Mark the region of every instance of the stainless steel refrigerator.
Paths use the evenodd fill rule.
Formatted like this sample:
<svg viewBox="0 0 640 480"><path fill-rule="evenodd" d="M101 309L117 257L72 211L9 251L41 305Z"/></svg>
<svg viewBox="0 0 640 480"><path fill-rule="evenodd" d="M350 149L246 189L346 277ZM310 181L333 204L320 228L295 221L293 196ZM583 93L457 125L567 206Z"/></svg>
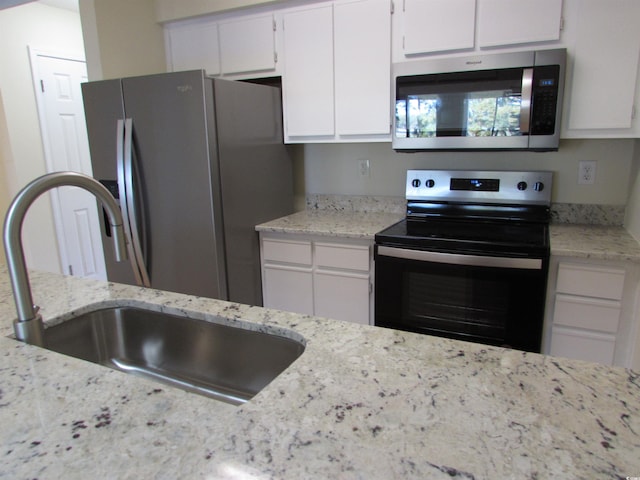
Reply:
<svg viewBox="0 0 640 480"><path fill-rule="evenodd" d="M82 89L94 177L106 185L119 201L129 233L129 252L131 263L115 263L109 238L111 234L107 221L101 224L108 279L115 282L146 285L154 288L257 305L262 305L258 235L254 225L291 213L293 209L292 165L283 141L280 90L274 87L209 78L203 71L188 71L84 83Z"/></svg>

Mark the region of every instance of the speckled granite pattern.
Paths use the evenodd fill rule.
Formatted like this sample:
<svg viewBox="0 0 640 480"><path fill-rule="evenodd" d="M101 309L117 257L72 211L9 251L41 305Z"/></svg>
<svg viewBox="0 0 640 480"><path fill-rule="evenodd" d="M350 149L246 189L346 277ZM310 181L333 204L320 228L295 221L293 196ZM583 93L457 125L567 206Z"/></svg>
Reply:
<svg viewBox="0 0 640 480"><path fill-rule="evenodd" d="M557 223L583 224L598 225L621 226L624 224L625 210L625 205L602 205L580 204L570 204L554 203L551 207L551 216L552 222Z"/></svg>
<svg viewBox="0 0 640 480"><path fill-rule="evenodd" d="M308 209L282 218L261 224L256 227L256 231L296 234L303 234L353 238L364 238L373 239L375 234L403 218L404 214L376 212L367 212L341 211Z"/></svg>
<svg viewBox="0 0 640 480"><path fill-rule="evenodd" d="M306 198L306 208L312 210L320 210L342 212L380 212L404 214L406 210L406 199L402 197L371 196L333 195L325 194L308 194ZM623 226L625 213L625 205L604 205L582 204L554 203L551 206L551 218L554 223L584 224L595 225Z"/></svg>
<svg viewBox="0 0 640 480"><path fill-rule="evenodd" d="M67 317L102 306L128 304L193 315L305 339L306 349L301 357L251 401L238 408L0 337L0 438L4 447L0 459L0 477L54 479L116 478L203 479L500 479L621 478L640 475L640 374L629 370L550 357L175 294L33 272L34 298L45 318ZM14 311L5 271L0 269L0 324L3 335L9 334Z"/></svg>
<svg viewBox="0 0 640 480"><path fill-rule="evenodd" d="M333 195L309 194L306 198L307 209L316 210L354 212L379 213L391 213L404 215L406 211L406 199L403 197L369 196Z"/></svg>
<svg viewBox="0 0 640 480"><path fill-rule="evenodd" d="M551 255L566 256L604 260L640 262L640 245L623 227L588 225L551 224L550 229Z"/></svg>

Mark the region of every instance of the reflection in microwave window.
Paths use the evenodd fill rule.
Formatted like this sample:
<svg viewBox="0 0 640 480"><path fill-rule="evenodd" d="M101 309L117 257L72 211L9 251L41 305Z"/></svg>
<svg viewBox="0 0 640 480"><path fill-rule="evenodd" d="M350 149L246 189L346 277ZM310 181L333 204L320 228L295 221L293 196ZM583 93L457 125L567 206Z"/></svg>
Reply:
<svg viewBox="0 0 640 480"><path fill-rule="evenodd" d="M435 95L409 95L406 100L399 100L396 104L396 135L400 137L410 137L415 138L436 137L438 99Z"/></svg>
<svg viewBox="0 0 640 480"><path fill-rule="evenodd" d="M514 95L507 92L499 91L501 92L480 92L468 95L466 102L467 118L467 123L466 136L512 136L521 134L520 127L520 121L521 99L520 95Z"/></svg>
<svg viewBox="0 0 640 480"><path fill-rule="evenodd" d="M461 106L457 118L452 118L448 115L446 121L438 115L443 99L438 95L430 94L412 95L407 95L406 99L397 99L396 104L396 128L395 135L399 138L425 138L451 135L472 137L505 136L512 136L521 135L520 124L521 97L519 93L501 90L497 91L474 92L452 95L448 95L447 99L450 108L452 99Z"/></svg>

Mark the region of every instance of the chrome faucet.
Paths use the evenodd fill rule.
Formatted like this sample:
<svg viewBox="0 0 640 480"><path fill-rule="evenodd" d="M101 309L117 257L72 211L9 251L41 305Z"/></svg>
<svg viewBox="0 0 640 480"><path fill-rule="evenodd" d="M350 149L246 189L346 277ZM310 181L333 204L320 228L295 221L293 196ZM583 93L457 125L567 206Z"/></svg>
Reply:
<svg viewBox="0 0 640 480"><path fill-rule="evenodd" d="M56 172L41 176L31 182L19 192L11 204L6 215L3 234L7 263L18 317L14 322L14 329L17 339L32 344L43 346L44 342L44 329L42 317L38 312L39 308L33 303L21 239L21 230L26 212L31 205L40 195L53 188L64 186L73 186L82 188L90 192L100 200L106 211L112 228L115 256L118 261L127 259L126 243L121 212L119 206L107 188L91 177L77 172Z"/></svg>

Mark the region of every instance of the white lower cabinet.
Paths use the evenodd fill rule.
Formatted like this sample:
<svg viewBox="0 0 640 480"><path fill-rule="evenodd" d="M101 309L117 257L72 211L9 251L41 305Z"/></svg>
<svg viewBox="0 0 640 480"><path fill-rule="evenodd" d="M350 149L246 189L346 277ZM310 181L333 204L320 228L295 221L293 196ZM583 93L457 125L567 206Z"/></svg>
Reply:
<svg viewBox="0 0 640 480"><path fill-rule="evenodd" d="M263 268L263 298L264 306L277 309L312 315L314 313L313 296L313 283L311 271L306 269L296 269L292 267L266 264Z"/></svg>
<svg viewBox="0 0 640 480"><path fill-rule="evenodd" d="M637 267L615 262L595 262L570 259L559 259L552 257L550 271L547 310L547 352L552 355L597 362L610 365L629 366L633 350L633 334L637 328L635 318L635 306L638 284Z"/></svg>
<svg viewBox="0 0 640 480"><path fill-rule="evenodd" d="M332 318L364 324L373 324L372 271L372 241L364 239L335 239L331 237L261 232L260 237L263 286L263 301L265 307Z"/></svg>

